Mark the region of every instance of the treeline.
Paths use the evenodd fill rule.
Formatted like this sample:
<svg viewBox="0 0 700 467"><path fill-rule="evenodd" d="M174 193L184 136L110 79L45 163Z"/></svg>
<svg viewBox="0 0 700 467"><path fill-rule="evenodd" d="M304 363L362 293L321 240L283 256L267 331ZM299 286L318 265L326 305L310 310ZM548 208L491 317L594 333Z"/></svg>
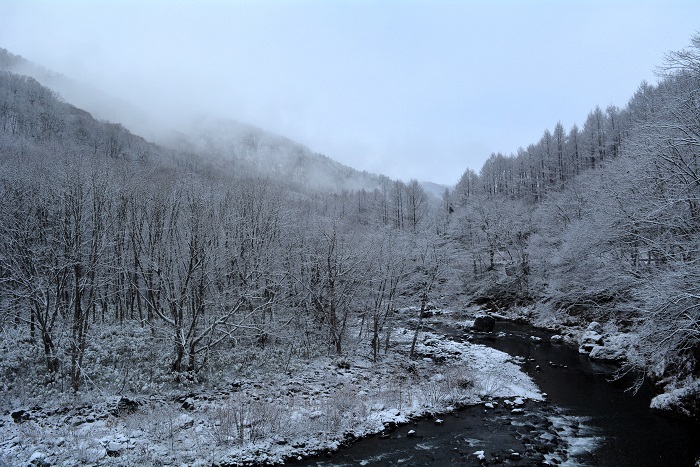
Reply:
<svg viewBox="0 0 700 467"><path fill-rule="evenodd" d="M575 318L585 322L602 321L614 330L633 332L636 337L627 355L629 366L659 377L673 375L679 380L698 378L700 368L700 36L694 36L690 49L669 54L657 85L642 84L625 108L594 109L588 116L581 130L576 126L567 131L559 124L544 133L540 141L509 156L493 154L478 174L467 169L457 185L451 200L454 210L451 221L451 235L469 256L467 282L477 301L506 306L515 302L536 303L537 317L561 322Z"/></svg>
<svg viewBox="0 0 700 467"><path fill-rule="evenodd" d="M99 368L91 367L88 352L97 327L108 325L135 324L150 328L154 345L165 341L170 350L167 372L197 374L224 351L281 346L297 356L329 351L338 355L359 345L376 359L390 348L393 316L397 303L423 304L436 295L436 283L446 284L449 244L437 233L435 205L416 181L387 183L382 189L325 194L258 173L242 173L191 154L176 154L138 138L120 126L96 121L88 114L69 105L32 79L3 72L0 76L0 248L0 327L20 329L42 354L44 370L51 382L66 378L75 391Z"/></svg>
<svg viewBox="0 0 700 467"><path fill-rule="evenodd" d="M569 180L588 170L603 166L608 160L616 158L619 154L622 141L628 136L636 117L630 109L621 110L614 106L610 106L604 111L597 107L588 115L582 130L576 124L567 132L559 121L552 131L546 130L538 143L530 145L525 149L520 148L516 155L506 156L500 153L492 154L484 164L479 174L469 171L463 175L456 187L462 197L468 197L477 192L475 181L478 177L480 189L490 195L498 195L535 202L542 201L549 192L561 190Z"/></svg>

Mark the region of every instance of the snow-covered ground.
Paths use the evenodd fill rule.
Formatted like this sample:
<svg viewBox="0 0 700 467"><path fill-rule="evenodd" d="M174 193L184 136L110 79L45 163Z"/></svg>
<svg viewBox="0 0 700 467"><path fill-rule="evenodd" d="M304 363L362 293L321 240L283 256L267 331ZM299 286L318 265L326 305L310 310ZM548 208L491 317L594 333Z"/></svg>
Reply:
<svg viewBox="0 0 700 467"><path fill-rule="evenodd" d="M255 374L202 390L191 387L190 392L148 391L124 395L106 394L96 390L71 404L61 400L53 403L47 398L40 406L29 406L20 398L3 398L0 422L0 465L197 465L258 463L279 464L289 459L308 456L332 450L359 437L381 432L388 426L426 415L450 411L459 406L480 403L495 397L541 400L542 396L533 382L509 355L480 345L453 341L431 332L421 332L416 349L419 359L407 357L414 331L399 328L394 330L393 348L374 363L360 352L342 358L326 356L296 360L287 366L286 374L261 368Z"/></svg>

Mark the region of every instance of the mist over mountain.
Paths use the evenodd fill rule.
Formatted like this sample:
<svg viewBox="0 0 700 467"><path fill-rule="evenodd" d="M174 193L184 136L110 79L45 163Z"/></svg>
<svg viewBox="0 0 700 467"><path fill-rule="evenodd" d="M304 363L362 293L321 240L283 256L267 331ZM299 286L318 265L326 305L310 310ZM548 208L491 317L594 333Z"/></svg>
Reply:
<svg viewBox="0 0 700 467"><path fill-rule="evenodd" d="M421 186L427 193L436 198L441 199L445 196L446 190L449 194L453 187L451 187L429 181L420 181Z"/></svg>
<svg viewBox="0 0 700 467"><path fill-rule="evenodd" d="M162 130L162 126L148 116L147 112L130 102L115 97L97 88L90 83L55 72L0 47L0 69L20 75L30 76L45 86L56 92L67 102L92 114L95 118L121 124L130 130L152 140Z"/></svg>
<svg viewBox="0 0 700 467"><path fill-rule="evenodd" d="M233 120L206 116L181 116L170 122L160 122L148 117L146 112L125 101L113 98L90 86L44 68L0 47L0 69L31 77L58 93L66 102L86 110L99 119L121 124L132 132L143 136L151 141L178 151L205 157L222 164L232 170L278 178L310 188L335 192L346 190L375 190L391 181L386 177L359 171L339 163L283 136L276 135L258 127Z"/></svg>
<svg viewBox="0 0 700 467"><path fill-rule="evenodd" d="M232 164L235 169L251 173L264 174L272 178L280 178L309 188L334 192L345 190L370 190L378 189L389 182L389 178L358 171L341 164L324 155L313 152L308 148L287 138L269 132L257 127L231 120L203 118L192 122L189 126L160 139L162 144L182 151L196 153L219 162Z"/></svg>

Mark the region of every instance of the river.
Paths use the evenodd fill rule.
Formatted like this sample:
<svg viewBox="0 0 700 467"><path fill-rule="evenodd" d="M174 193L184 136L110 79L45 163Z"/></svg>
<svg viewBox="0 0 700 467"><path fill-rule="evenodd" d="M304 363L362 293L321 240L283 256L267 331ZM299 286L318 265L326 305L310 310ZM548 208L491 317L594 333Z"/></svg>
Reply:
<svg viewBox="0 0 700 467"><path fill-rule="evenodd" d="M522 367L548 396L548 402L527 402L522 414L515 415L503 401L493 410L482 406L470 407L441 417L442 423L437 425L433 419L422 420L396 429L382 437L375 436L362 439L328 457L306 460L301 464L318 466L367 465L433 465L437 466L498 464L515 465L535 465L545 462L572 465L616 466L692 466L700 456L700 426L651 411L648 406L652 396L652 390L644 385L635 396L626 391L629 382L611 380L616 367L609 364L593 362L573 348L549 342L551 334L528 326L498 321L493 333L473 336L472 341L498 349L526 360ZM452 328L442 327L437 331L453 335L462 333ZM476 457L482 450L484 455L483 461ZM542 341L534 341L531 336L539 337Z"/></svg>

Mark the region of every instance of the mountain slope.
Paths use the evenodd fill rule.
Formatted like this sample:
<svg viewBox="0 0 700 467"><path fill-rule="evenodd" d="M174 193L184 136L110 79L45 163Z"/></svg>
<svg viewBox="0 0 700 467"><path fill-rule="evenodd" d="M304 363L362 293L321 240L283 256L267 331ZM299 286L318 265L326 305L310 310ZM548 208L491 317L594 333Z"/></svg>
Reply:
<svg viewBox="0 0 700 467"><path fill-rule="evenodd" d="M107 94L101 91L89 83L83 82L45 68L5 49L0 47L0 70L8 71L18 75L29 76L60 95L65 100L75 106L89 112L98 119L121 123L131 131L142 135L150 139L155 133L151 130L154 126L146 112L131 103Z"/></svg>
<svg viewBox="0 0 700 467"><path fill-rule="evenodd" d="M361 172L337 162L287 138L271 133L257 127L232 120L214 119L200 119L187 128L162 139L160 143L181 151L199 154L220 162L233 164L234 170L261 174L274 179L279 178L315 190L338 192L344 190L374 190L391 181L387 177Z"/></svg>
<svg viewBox="0 0 700 467"><path fill-rule="evenodd" d="M232 120L206 118L194 120L180 128L172 128L165 131L153 130L156 126L146 114L127 102L107 96L91 86L77 82L65 76L50 71L0 47L0 69L20 75L30 76L59 94L67 101L79 108L85 109L97 118L120 123L130 130L177 152L204 156L215 161L220 169L232 168L235 172L282 180L316 190L338 192L345 190L373 190L391 182L387 177L361 172L337 162L287 138L273 134L262 129Z"/></svg>

